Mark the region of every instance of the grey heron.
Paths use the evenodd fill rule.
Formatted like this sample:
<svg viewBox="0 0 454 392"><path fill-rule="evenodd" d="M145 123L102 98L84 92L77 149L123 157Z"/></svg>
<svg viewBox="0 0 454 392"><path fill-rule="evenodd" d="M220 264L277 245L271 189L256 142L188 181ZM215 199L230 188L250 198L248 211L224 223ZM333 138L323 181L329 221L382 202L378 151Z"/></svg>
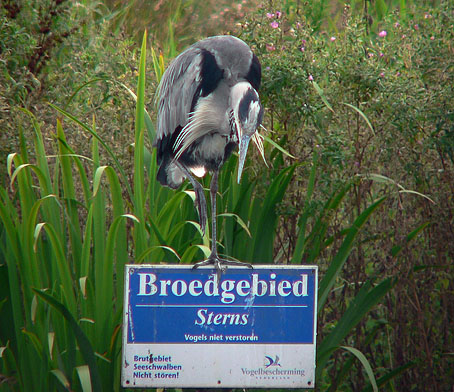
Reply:
<svg viewBox="0 0 454 392"><path fill-rule="evenodd" d="M175 189L179 187L187 177L195 191L195 203L198 213L202 232L205 233L207 220L206 201L203 188L195 177L202 177L208 172L212 173L210 192L212 217L211 252L207 260L195 264L193 268L213 264L219 276L229 265L253 266L237 261L221 259L217 253L216 214L216 197L218 189L218 173L237 145L239 149L238 183L240 181L249 142L251 137L263 156L263 145L257 131L263 116L263 110L258 93L261 80L261 66L258 59L246 43L238 38L227 35L211 37L200 41L191 46L173 60L164 73L158 88L158 97L157 132L154 144L157 149L157 160L159 167L157 178L162 185Z"/></svg>

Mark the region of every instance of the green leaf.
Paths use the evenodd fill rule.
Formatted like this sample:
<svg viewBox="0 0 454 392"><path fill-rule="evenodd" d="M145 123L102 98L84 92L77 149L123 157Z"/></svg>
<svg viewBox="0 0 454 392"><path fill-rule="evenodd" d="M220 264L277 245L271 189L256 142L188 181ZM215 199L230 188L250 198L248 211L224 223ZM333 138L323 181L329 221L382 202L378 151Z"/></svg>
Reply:
<svg viewBox="0 0 454 392"><path fill-rule="evenodd" d="M159 246L153 246L147 249L140 255L135 259L135 263L138 264L142 264L145 258L150 255L153 251L160 249L166 250L167 251L171 253L178 260L176 261L180 261L180 257L176 251L172 248L167 246L157 245Z"/></svg>
<svg viewBox="0 0 454 392"><path fill-rule="evenodd" d="M407 370L416 366L418 362L414 361L411 361L395 369L394 369L377 379L377 383L378 387L380 387L384 386L390 382L391 380L405 372ZM372 391L372 385L370 385L363 389L363 392L368 392Z"/></svg>
<svg viewBox="0 0 454 392"><path fill-rule="evenodd" d="M291 154L277 143L272 140L272 139L265 135L262 135L263 139L285 155L291 158L296 159L297 159L296 157Z"/></svg>
<svg viewBox="0 0 454 392"><path fill-rule="evenodd" d="M329 356L333 351L361 320L391 289L397 280L389 278L383 281L374 287L372 287L372 280L366 281L361 288L331 332L327 335L319 345L317 351L317 374L320 374L328 360Z"/></svg>
<svg viewBox="0 0 454 392"><path fill-rule="evenodd" d="M129 195L133 194L131 189L129 183L128 177L125 172L117 157L111 149L97 133L90 127L84 123L68 112L64 110L53 104L49 103L50 106L77 124L83 129L88 132L98 140L111 158L113 159L116 168L119 172L121 174L122 180L128 191Z"/></svg>
<svg viewBox="0 0 454 392"><path fill-rule="evenodd" d="M67 308L52 296L40 290L32 289L35 293L60 313L68 323L76 338L81 354L89 368L91 382L94 391L102 391L102 386L96 362L95 354L90 342ZM54 375L58 378L57 374Z"/></svg>
<svg viewBox="0 0 454 392"><path fill-rule="evenodd" d="M353 247L357 235L363 226L367 221L373 212L383 203L386 198L386 195L372 204L357 217L350 228L346 237L342 243L337 253L332 260L326 273L319 286L318 295L318 311L320 311L324 305L331 289L349 255Z"/></svg>
<svg viewBox="0 0 454 392"><path fill-rule="evenodd" d="M196 244L189 247L186 250L183 254L180 261L180 264L190 264L193 260L196 254L200 249L204 255L204 259L208 258L211 252L210 248L204 245L202 245Z"/></svg>
<svg viewBox="0 0 454 392"><path fill-rule="evenodd" d="M369 362L362 352L355 348L347 346L341 346L341 348L346 350L353 354L355 356L356 356L363 366L365 370L370 382L374 392L378 392L378 388L377 385L373 371Z"/></svg>
<svg viewBox="0 0 454 392"><path fill-rule="evenodd" d="M59 369L54 369L50 371L57 379L62 385L66 390L71 390L71 386L69 381L63 372Z"/></svg>
<svg viewBox="0 0 454 392"><path fill-rule="evenodd" d="M327 108L334 113L334 111L332 107L328 101L324 93L322 88L314 81L312 81L312 84L314 88L320 97Z"/></svg>
<svg viewBox="0 0 454 392"><path fill-rule="evenodd" d="M29 331L25 329L22 329L22 333L27 336L35 349L37 354L39 355L40 359L43 359L42 353L43 351L43 347L41 342L35 333Z"/></svg>
<svg viewBox="0 0 454 392"><path fill-rule="evenodd" d="M11 177L10 181L10 185L12 188L16 179L16 178L20 172L26 168L29 168L33 170L38 177L39 179L43 179L44 175L39 168L35 165L27 163L28 164L23 164L17 167Z"/></svg>
<svg viewBox="0 0 454 392"><path fill-rule="evenodd" d="M162 66L161 68L161 63L158 58L154 49L153 47L151 50L152 55L152 59L153 67L157 83L158 82L159 83L161 79L164 72L164 70ZM162 55L159 56L162 57Z"/></svg>
<svg viewBox="0 0 454 392"><path fill-rule="evenodd" d="M386 15L388 10L387 3L386 5L385 0L375 0L375 8L377 15L377 17L379 21L383 19Z"/></svg>
<svg viewBox="0 0 454 392"><path fill-rule="evenodd" d="M432 203L432 204L436 204L434 200L433 200L429 197L426 195L416 191L412 190L411 190L403 189L405 190L400 190L399 193L405 193L414 194L418 196L420 196L426 199Z"/></svg>
<svg viewBox="0 0 454 392"><path fill-rule="evenodd" d="M48 343L49 355L51 359L52 361L53 359L53 351L55 339L55 332L48 332Z"/></svg>
<svg viewBox="0 0 454 392"><path fill-rule="evenodd" d="M239 215L232 213L223 213L216 215L219 217L224 216L222 217L227 217L234 218L234 219L241 227L247 234L250 237L252 237L251 233L245 222L243 221Z"/></svg>
<svg viewBox="0 0 454 392"><path fill-rule="evenodd" d="M416 191L405 189L403 186L392 179L380 174L374 173L369 173L365 175L358 175L361 177L380 183L388 184L397 186L399 189L398 193L408 193L417 195L422 197L430 201L431 203L436 204L431 198L426 195Z"/></svg>
<svg viewBox="0 0 454 392"><path fill-rule="evenodd" d="M93 391L91 382L90 375L89 367L85 365L81 366L76 367L77 372L82 387L82 391L85 392L89 392Z"/></svg>
<svg viewBox="0 0 454 392"><path fill-rule="evenodd" d="M60 238L53 227L48 223L43 222L36 225L35 230L35 238L38 237L44 228L49 238L56 256L55 259L56 265L54 267L58 272L62 289L66 302L70 310L74 315L76 312L76 300L73 286L72 277L68 262L67 262Z"/></svg>
<svg viewBox="0 0 454 392"><path fill-rule="evenodd" d="M397 256L404 247L412 240L423 230L431 223L429 222L425 222L419 226L414 230L406 236L404 244L394 246L391 250L391 254L393 257Z"/></svg>
<svg viewBox="0 0 454 392"><path fill-rule="evenodd" d="M92 235L93 221L93 204L91 204L87 215L84 235L83 238L83 243L81 255L80 266L80 277L86 277L89 275L90 263L90 259L92 248L92 243L93 239Z"/></svg>
<svg viewBox="0 0 454 392"><path fill-rule="evenodd" d="M134 231L134 248L136 256L140 255L147 248L146 239L145 217L144 202L145 198L144 179L144 142L145 120L144 116L145 88L146 58L146 45L147 33L145 31L143 36L139 66L135 123L134 160L134 192L133 196L134 208L134 215L138 218L139 222Z"/></svg>
<svg viewBox="0 0 454 392"><path fill-rule="evenodd" d="M375 132L372 125L367 117L360 109L355 106L348 103L342 103L345 105L351 108L357 112L365 121L370 129L373 135L375 135Z"/></svg>
<svg viewBox="0 0 454 392"><path fill-rule="evenodd" d="M125 214L114 219L109 229L106 242L103 258L96 262L95 278L96 296L95 302L96 304L96 328L98 340L97 345L105 349L108 337L105 333L106 330L110 331L112 327L112 313L114 304L112 300L114 293L113 283L115 278L113 266L114 266L114 251L117 241L117 234L125 218L130 219L137 222L137 218L129 214Z"/></svg>
<svg viewBox="0 0 454 392"><path fill-rule="evenodd" d="M108 78L106 77L99 77L90 80L84 83L74 90L73 92L67 100L66 104L65 104L64 108L66 111L72 101L79 92L86 87L91 85L100 81L108 81Z"/></svg>
<svg viewBox="0 0 454 392"><path fill-rule="evenodd" d="M287 188L293 175L296 165L292 165L282 170L272 181L269 187L263 202L259 205L257 199L254 203L255 210L250 209L250 212L255 219L251 220L250 230L252 234L252 245L251 249L252 253L247 261L265 263L271 263L273 256L273 241L277 224L277 220L276 205L281 202L285 194Z"/></svg>

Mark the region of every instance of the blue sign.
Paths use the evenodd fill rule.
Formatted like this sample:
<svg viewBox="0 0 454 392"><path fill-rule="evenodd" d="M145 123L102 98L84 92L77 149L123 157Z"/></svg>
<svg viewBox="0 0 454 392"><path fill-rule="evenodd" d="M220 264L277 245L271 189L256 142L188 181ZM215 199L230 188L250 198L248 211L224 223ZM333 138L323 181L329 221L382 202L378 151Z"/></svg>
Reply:
<svg viewBox="0 0 454 392"><path fill-rule="evenodd" d="M127 343L256 343L277 344L314 343L314 329L316 273L314 268L302 269L260 268L248 269L230 268L221 275L220 283L213 269L170 268L159 266L151 266L135 269L132 265L129 271L128 307L129 317Z"/></svg>

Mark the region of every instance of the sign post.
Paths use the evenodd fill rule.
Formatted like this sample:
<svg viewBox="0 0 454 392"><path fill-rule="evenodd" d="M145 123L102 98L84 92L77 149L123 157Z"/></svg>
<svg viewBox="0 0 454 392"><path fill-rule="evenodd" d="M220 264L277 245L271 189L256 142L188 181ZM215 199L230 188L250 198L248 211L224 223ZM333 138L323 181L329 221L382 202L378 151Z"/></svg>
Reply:
<svg viewBox="0 0 454 392"><path fill-rule="evenodd" d="M221 275L220 282L213 268L205 267L193 270L191 266L171 265L126 265L123 332L122 386L130 387L210 388L214 387L233 388L314 388L315 362L317 287L318 266L276 266L254 265L253 269L231 267Z"/></svg>

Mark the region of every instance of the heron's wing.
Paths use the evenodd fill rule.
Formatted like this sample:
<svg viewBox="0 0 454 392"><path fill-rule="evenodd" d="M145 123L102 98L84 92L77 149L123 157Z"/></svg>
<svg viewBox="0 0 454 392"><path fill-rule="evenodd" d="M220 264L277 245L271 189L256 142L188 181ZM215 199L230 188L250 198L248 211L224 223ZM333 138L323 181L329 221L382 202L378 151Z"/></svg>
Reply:
<svg viewBox="0 0 454 392"><path fill-rule="evenodd" d="M165 137L173 134L178 127L184 128L188 121L195 94L200 88L200 74L202 57L200 49L194 47L190 47L173 60L165 72L158 88L158 97L159 95L158 108L157 133L156 138L158 142Z"/></svg>

